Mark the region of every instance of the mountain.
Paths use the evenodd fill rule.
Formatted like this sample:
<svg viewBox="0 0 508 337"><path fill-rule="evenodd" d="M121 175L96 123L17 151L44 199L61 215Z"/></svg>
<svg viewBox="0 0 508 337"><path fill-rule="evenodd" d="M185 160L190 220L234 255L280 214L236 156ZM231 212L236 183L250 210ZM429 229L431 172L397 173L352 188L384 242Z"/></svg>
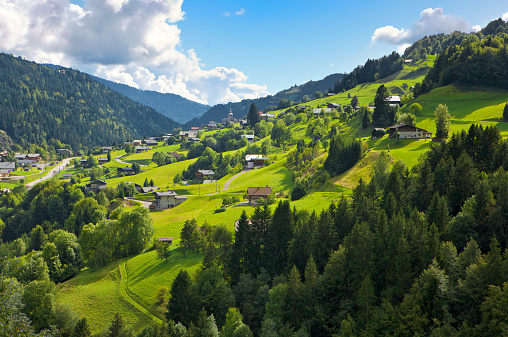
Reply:
<svg viewBox="0 0 508 337"><path fill-rule="evenodd" d="M2 53L0 57L0 113L0 128L15 142L25 147L31 144L44 145L55 139L71 146L75 150L97 146L123 142L126 138L136 138L165 133L178 126L178 123L148 107L132 100L96 81L88 75L72 69L55 69Z"/></svg>
<svg viewBox="0 0 508 337"><path fill-rule="evenodd" d="M211 108L210 106L195 102L187 99L175 94L167 93L161 93L154 91L141 90L125 85L103 79L95 76L90 76L97 81L118 92L134 101L141 103L154 109L160 113L180 123L185 123L194 118L202 116L207 110Z"/></svg>
<svg viewBox="0 0 508 337"><path fill-rule="evenodd" d="M243 100L240 102L216 105L209 109L203 116L194 119L185 124L185 127L193 126L197 126L208 123L210 121L220 122L228 115L230 108L236 118L243 118L247 113L251 104L254 102L260 111L265 109L268 107L277 107L282 99L299 102L306 96L312 97L313 94L317 91L323 92L332 88L334 84L344 76L343 74L333 74L317 81L310 81L301 85L296 85L275 94L260 98Z"/></svg>

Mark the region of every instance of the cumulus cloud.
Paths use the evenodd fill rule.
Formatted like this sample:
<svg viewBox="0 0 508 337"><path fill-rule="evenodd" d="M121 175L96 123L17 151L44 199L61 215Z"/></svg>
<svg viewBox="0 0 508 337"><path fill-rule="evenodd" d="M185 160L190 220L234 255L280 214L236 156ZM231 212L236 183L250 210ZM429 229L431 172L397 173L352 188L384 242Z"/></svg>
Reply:
<svg viewBox="0 0 508 337"><path fill-rule="evenodd" d="M471 30L471 31L476 33L477 32L481 31L482 27L480 25L476 25L472 27Z"/></svg>
<svg viewBox="0 0 508 337"><path fill-rule="evenodd" d="M245 10L244 8L240 8L239 10L235 12L235 15L239 16L245 14Z"/></svg>
<svg viewBox="0 0 508 337"><path fill-rule="evenodd" d="M83 7L73 4L68 0L18 0L7 2L0 2L0 49L35 61L71 66L79 69L83 67L95 69L95 74L101 77L142 89L174 93L193 100L210 104L256 97L268 94L265 86L247 84L248 77L239 70L221 67L205 70L194 50L182 50L178 22L184 19L185 14L182 10L182 0L87 0ZM245 12L242 8L234 14L239 16Z"/></svg>
<svg viewBox="0 0 508 337"><path fill-rule="evenodd" d="M508 12L505 12L502 16L502 20L506 22L508 22Z"/></svg>
<svg viewBox="0 0 508 337"><path fill-rule="evenodd" d="M372 44L381 43L395 44L401 46L412 43L417 40L427 35L443 33L450 33L454 31L469 31L470 27L464 19L458 17L454 17L450 15L445 15L442 8L430 8L423 10L420 14L420 19L416 22L414 22L410 29L401 28L401 29L391 26L386 26L377 28L372 36Z"/></svg>

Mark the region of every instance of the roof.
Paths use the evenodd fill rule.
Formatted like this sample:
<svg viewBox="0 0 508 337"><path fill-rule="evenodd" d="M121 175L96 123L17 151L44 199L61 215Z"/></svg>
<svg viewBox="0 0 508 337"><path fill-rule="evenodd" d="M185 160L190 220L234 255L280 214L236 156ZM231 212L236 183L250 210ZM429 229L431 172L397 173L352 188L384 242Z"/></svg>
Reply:
<svg viewBox="0 0 508 337"><path fill-rule="evenodd" d="M187 199L187 196L175 196L175 199Z"/></svg>
<svg viewBox="0 0 508 337"><path fill-rule="evenodd" d="M105 146L101 148L104 150L110 150L114 148L111 146Z"/></svg>
<svg viewBox="0 0 508 337"><path fill-rule="evenodd" d="M407 126L413 128L418 129L425 132L429 133L428 131L418 127L412 125L408 125L402 122L402 123L399 124L394 126L389 127L389 129L398 129L402 127Z"/></svg>
<svg viewBox="0 0 508 337"><path fill-rule="evenodd" d="M107 185L107 183L100 179L98 179L93 181L92 181L87 184L86 186L91 186L92 184Z"/></svg>
<svg viewBox="0 0 508 337"><path fill-rule="evenodd" d="M117 170L124 171L133 171L131 167L121 167L117 168Z"/></svg>
<svg viewBox="0 0 508 337"><path fill-rule="evenodd" d="M71 178L72 176L72 174L62 174L62 177L65 178Z"/></svg>
<svg viewBox="0 0 508 337"><path fill-rule="evenodd" d="M204 175L214 175L214 172L211 170L200 170L196 171Z"/></svg>
<svg viewBox="0 0 508 337"><path fill-rule="evenodd" d="M160 237L162 238L157 238L157 241L160 242L173 242L173 237Z"/></svg>
<svg viewBox="0 0 508 337"><path fill-rule="evenodd" d="M159 189L159 187L155 187L155 186L153 187L143 187L139 190L143 193L146 193L155 191Z"/></svg>
<svg viewBox="0 0 508 337"><path fill-rule="evenodd" d="M300 109L305 109L308 107L304 105L297 105L296 107Z"/></svg>
<svg viewBox="0 0 508 337"><path fill-rule="evenodd" d="M267 187L269 186L265 187L248 187L248 191L247 192L249 196L264 196L269 195L273 192L272 191L271 187Z"/></svg>
<svg viewBox="0 0 508 337"><path fill-rule="evenodd" d="M245 135L245 134L241 136L242 138L253 139L254 139L254 135Z"/></svg>
<svg viewBox="0 0 508 337"><path fill-rule="evenodd" d="M109 160L105 157L102 157L98 158L98 161L107 161Z"/></svg>
<svg viewBox="0 0 508 337"><path fill-rule="evenodd" d="M0 162L0 169L15 169L15 163L13 162Z"/></svg>
<svg viewBox="0 0 508 337"><path fill-rule="evenodd" d="M159 143L155 140L150 139L146 140L145 139L145 144L157 144Z"/></svg>
<svg viewBox="0 0 508 337"><path fill-rule="evenodd" d="M332 109L330 108L317 108L312 111L316 114L318 114L323 112L328 113L326 112L331 112Z"/></svg>
<svg viewBox="0 0 508 337"><path fill-rule="evenodd" d="M163 196L175 196L175 197L177 196L176 192L172 191L163 191L159 192L155 192L156 196L160 197Z"/></svg>
<svg viewBox="0 0 508 337"><path fill-rule="evenodd" d="M337 103L328 103L328 105L331 105L335 107L340 107L341 105Z"/></svg>
<svg viewBox="0 0 508 337"><path fill-rule="evenodd" d="M175 151L171 152L171 155L176 158L180 158L181 156L181 154Z"/></svg>
<svg viewBox="0 0 508 337"><path fill-rule="evenodd" d="M260 154L250 154L245 156L245 161L249 161L264 160L269 160L269 158L262 157L264 156Z"/></svg>
<svg viewBox="0 0 508 337"><path fill-rule="evenodd" d="M389 96L387 99L388 102L399 102L401 101L400 96Z"/></svg>
<svg viewBox="0 0 508 337"><path fill-rule="evenodd" d="M199 130L199 127L191 127L191 130Z"/></svg>
<svg viewBox="0 0 508 337"><path fill-rule="evenodd" d="M148 150L149 148L150 147L142 146L138 146L135 148L137 152L137 150Z"/></svg>

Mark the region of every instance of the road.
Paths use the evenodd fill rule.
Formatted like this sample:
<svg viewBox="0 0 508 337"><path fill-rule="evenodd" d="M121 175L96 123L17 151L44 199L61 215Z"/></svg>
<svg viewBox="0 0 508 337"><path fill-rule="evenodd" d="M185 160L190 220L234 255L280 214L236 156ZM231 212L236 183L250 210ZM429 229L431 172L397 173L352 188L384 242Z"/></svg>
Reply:
<svg viewBox="0 0 508 337"><path fill-rule="evenodd" d="M77 157L71 157L73 158L69 158L63 159L62 163L58 165L53 168L44 176L40 178L28 183L25 185L28 189L31 188L38 183L51 178L58 174L58 172L65 168L69 163L72 160L76 158Z"/></svg>
<svg viewBox="0 0 508 337"><path fill-rule="evenodd" d="M123 155L121 156L115 157L114 159L118 162L126 165L130 167L133 164L131 163L125 162L120 159ZM145 167L149 165L140 164L138 165Z"/></svg>

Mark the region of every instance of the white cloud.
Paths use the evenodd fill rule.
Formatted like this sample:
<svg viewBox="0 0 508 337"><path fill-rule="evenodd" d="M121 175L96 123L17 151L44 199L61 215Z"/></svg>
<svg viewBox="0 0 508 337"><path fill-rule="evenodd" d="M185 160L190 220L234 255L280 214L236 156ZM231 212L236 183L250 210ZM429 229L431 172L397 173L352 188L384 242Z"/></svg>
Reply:
<svg viewBox="0 0 508 337"><path fill-rule="evenodd" d="M87 0L83 7L71 3L67 0L17 0L10 2L0 1L0 48L4 51L19 55L34 61L51 63L78 68L95 69L95 75L142 89L175 93L196 101L210 104L256 97L268 94L265 86L247 84L248 77L239 70L222 67L205 70L194 50L183 51L181 47L180 30L176 23L184 19L185 14L182 10L182 0ZM240 15L246 12L241 8L235 15Z"/></svg>
<svg viewBox="0 0 508 337"><path fill-rule="evenodd" d="M397 50L396 50L400 55L404 54L405 50L412 45L408 43L405 43L397 46Z"/></svg>
<svg viewBox="0 0 508 337"><path fill-rule="evenodd" d="M505 12L502 16L502 20L506 22L508 22L508 12Z"/></svg>
<svg viewBox="0 0 508 337"><path fill-rule="evenodd" d="M476 33L477 32L481 31L482 27L480 25L476 25L472 27L471 30L471 31Z"/></svg>
<svg viewBox="0 0 508 337"><path fill-rule="evenodd" d="M418 21L414 22L410 29L401 28L401 29L392 26L388 26L377 28L372 36L372 44L381 43L385 43L399 45L399 50L405 44L409 44L427 35L443 33L450 33L456 31L469 31L470 27L464 19L449 15L445 15L442 8L429 8L424 10L420 14L420 18Z"/></svg>
<svg viewBox="0 0 508 337"><path fill-rule="evenodd" d="M244 8L240 8L239 10L235 12L235 15L238 16L245 14L245 10Z"/></svg>
<svg viewBox="0 0 508 337"><path fill-rule="evenodd" d="M221 15L228 17L232 14L229 12L225 12Z"/></svg>

